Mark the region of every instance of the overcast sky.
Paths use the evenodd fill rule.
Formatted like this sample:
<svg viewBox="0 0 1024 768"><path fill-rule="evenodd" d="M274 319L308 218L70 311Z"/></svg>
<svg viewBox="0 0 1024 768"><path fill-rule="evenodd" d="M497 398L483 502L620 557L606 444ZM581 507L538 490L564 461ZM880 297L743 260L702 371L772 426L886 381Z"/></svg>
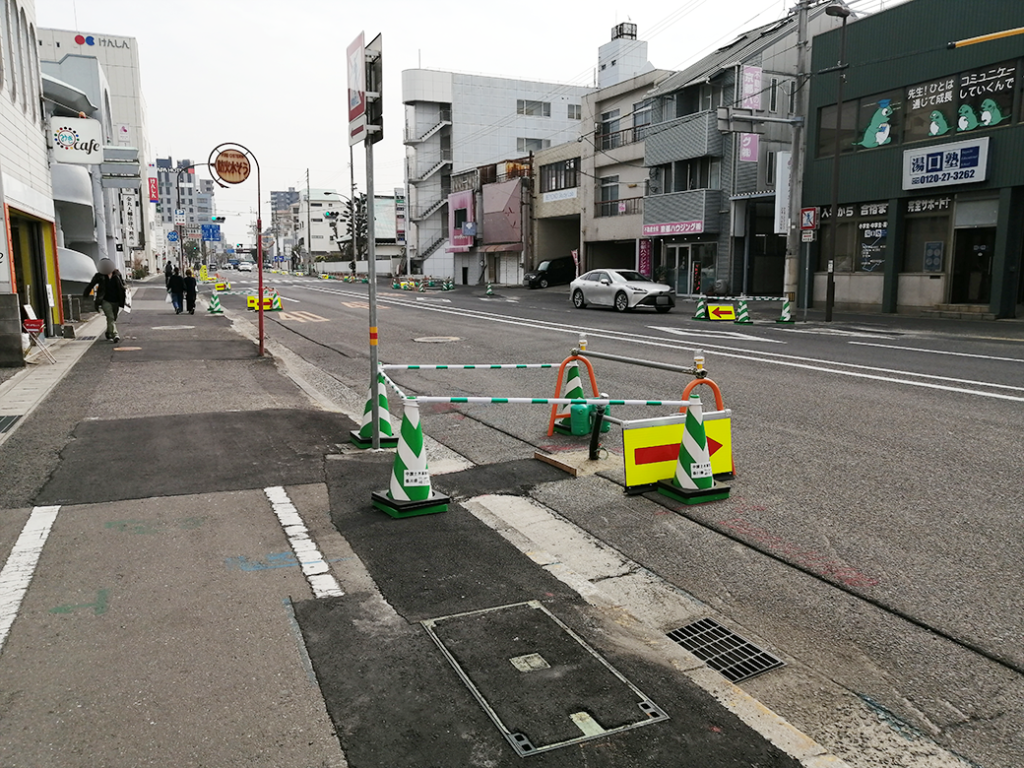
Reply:
<svg viewBox="0 0 1024 768"><path fill-rule="evenodd" d="M270 226L269 190L305 188L307 167L312 188L335 188L346 194L349 186L345 55L347 46L362 31L368 40L382 34L384 63L385 138L374 147L375 191L384 192L403 185L404 161L401 71L417 67L575 85L593 85L598 47L609 40L612 27L623 20L638 24L638 37L649 42L649 59L656 68L680 69L735 38L743 30L783 17L796 0L517 0L511 3L394 0L35 0L38 26L132 37L138 40L151 146L155 156L206 161L213 147L228 140L242 143L254 153L260 165L264 226ZM247 228L255 219L257 196L255 178L237 187L216 192L218 212L226 215L228 240L252 242ZM852 0L851 6L862 12L895 5L906 0ZM364 148L356 146L356 188L365 191Z"/></svg>

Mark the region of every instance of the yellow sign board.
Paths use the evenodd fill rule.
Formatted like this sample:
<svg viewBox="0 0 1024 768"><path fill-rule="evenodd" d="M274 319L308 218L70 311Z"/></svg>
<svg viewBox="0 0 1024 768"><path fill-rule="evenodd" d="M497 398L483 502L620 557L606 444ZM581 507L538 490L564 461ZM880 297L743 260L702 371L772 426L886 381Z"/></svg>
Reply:
<svg viewBox="0 0 1024 768"><path fill-rule="evenodd" d="M622 422L626 491L640 491L661 481L670 479L675 475L684 428L686 414L678 414L666 417ZM733 471L731 431L731 409L706 413L703 418L713 475L730 475Z"/></svg>
<svg viewBox="0 0 1024 768"><path fill-rule="evenodd" d="M707 307L707 316L710 321L735 321L736 317L733 305L723 305L709 304Z"/></svg>

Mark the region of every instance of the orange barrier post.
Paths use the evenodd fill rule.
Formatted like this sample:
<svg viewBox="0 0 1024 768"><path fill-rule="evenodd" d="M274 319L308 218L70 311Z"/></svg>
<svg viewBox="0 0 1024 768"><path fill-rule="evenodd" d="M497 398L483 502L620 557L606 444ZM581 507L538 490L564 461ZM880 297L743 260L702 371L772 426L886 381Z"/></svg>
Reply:
<svg viewBox="0 0 1024 768"><path fill-rule="evenodd" d="M559 367L554 398L560 398L563 384L563 375L568 364L572 362L581 361L587 369L594 399L600 397L592 364L586 357L574 354L566 358ZM547 435L552 436L554 432L556 420L565 414L558 414L558 404L552 404Z"/></svg>

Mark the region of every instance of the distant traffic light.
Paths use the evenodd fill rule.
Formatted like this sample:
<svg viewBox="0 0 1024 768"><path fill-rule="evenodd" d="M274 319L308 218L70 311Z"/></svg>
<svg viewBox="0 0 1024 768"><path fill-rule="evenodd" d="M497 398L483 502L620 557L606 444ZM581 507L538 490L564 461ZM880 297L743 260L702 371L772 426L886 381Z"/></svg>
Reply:
<svg viewBox="0 0 1024 768"><path fill-rule="evenodd" d="M216 223L220 223L225 221L225 217L223 216L211 216L210 219L211 221Z"/></svg>
<svg viewBox="0 0 1024 768"><path fill-rule="evenodd" d="M323 213L324 219L329 221L332 219L336 219L339 215L339 211L327 211Z"/></svg>

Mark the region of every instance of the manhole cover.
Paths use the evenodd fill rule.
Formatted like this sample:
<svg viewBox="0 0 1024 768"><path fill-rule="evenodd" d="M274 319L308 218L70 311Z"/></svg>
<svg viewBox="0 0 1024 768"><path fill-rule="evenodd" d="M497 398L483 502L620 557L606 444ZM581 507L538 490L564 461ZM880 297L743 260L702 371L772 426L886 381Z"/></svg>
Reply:
<svg viewBox="0 0 1024 768"><path fill-rule="evenodd" d="M537 601L522 603L422 621L423 626L517 754L524 757L666 720L668 716L590 646Z"/></svg>
<svg viewBox="0 0 1024 768"><path fill-rule="evenodd" d="M712 619L702 619L691 624L667 633L668 637L692 653L734 683L751 678L761 673L784 665L783 661L756 646Z"/></svg>
<svg viewBox="0 0 1024 768"><path fill-rule="evenodd" d="M441 336L436 336L434 337L422 337L414 339L415 342L422 343L445 343L459 341L461 337Z"/></svg>

